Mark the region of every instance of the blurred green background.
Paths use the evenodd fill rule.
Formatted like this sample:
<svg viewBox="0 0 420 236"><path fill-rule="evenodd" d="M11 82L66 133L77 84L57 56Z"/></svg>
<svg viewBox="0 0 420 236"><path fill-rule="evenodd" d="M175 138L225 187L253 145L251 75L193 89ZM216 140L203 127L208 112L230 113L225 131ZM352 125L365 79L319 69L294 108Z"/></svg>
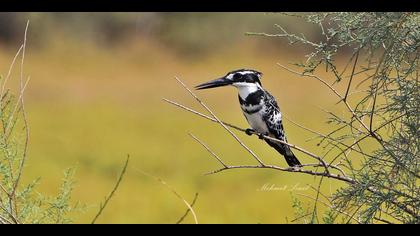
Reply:
<svg viewBox="0 0 420 236"><path fill-rule="evenodd" d="M327 131L326 116L318 107L335 109L329 93L316 82L290 74L276 65L305 60L306 47L291 47L286 40L243 35L247 32L277 33L276 23L294 32L303 32L309 39L318 40L317 28L291 17L270 13L0 13L0 73L4 76L22 40L26 21L30 20L25 66L26 74L31 76L25 99L30 129L29 157L24 177L27 182L39 176L41 180L38 191L55 195L65 168L77 166L76 183L72 200L87 204L86 212L74 215L75 222L89 222L97 211L99 204L113 187L127 155L132 157L125 179L98 222L103 223L175 223L186 211L184 203L174 196L165 186L141 173L141 170L163 179L190 202L197 191L199 195L195 208L199 223L286 223L293 219L291 193L296 192L313 195L310 189L288 191L294 186L304 187L308 184L318 184L314 177L266 170L234 170L209 176L202 174L220 167L204 149L187 135L189 131L204 141L229 164L254 164L253 159L219 126L163 102L161 98L169 98L194 108L201 110L195 102L172 78L177 75L191 87L239 68L252 68L264 72L262 83L277 99L285 116L316 130ZM238 105L236 91L232 88L196 92L222 119L243 127L248 127ZM257 138L238 133L239 137L267 162L285 166L284 159ZM321 155L325 151L307 140L311 135L285 120L285 126L289 141ZM266 184L288 188L284 191L257 191ZM333 181L326 180L325 192L333 191L338 185ZM301 162L307 162L311 160L300 153ZM11 83L17 83L17 69ZM184 222L194 223L190 215Z"/></svg>

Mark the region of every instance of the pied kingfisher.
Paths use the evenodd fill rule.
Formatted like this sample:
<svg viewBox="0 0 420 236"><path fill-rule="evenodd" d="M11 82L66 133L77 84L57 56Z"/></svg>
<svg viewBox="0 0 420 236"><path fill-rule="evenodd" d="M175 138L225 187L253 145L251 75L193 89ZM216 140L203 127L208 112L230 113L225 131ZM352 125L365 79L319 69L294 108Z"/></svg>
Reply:
<svg viewBox="0 0 420 236"><path fill-rule="evenodd" d="M253 131L287 142L282 122L282 115L275 99L269 92L263 89L260 81L262 73L254 70L246 69L240 69L228 73L221 78L210 81L199 85L194 88L199 89L205 89L231 85L237 88L240 105L244 115L252 129L247 129L246 134L251 135ZM264 139L268 144L285 157L287 164L291 167L301 166L301 164L291 150L289 146L266 139Z"/></svg>

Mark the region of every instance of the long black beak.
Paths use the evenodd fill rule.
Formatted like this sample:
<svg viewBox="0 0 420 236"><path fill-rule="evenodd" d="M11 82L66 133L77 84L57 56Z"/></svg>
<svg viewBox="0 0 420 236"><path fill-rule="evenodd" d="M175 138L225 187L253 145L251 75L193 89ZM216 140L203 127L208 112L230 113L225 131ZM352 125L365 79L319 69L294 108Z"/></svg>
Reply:
<svg viewBox="0 0 420 236"><path fill-rule="evenodd" d="M216 79L196 86L195 87L197 90L213 88L218 87L229 85L233 84L232 83L232 81L223 77L223 78Z"/></svg>

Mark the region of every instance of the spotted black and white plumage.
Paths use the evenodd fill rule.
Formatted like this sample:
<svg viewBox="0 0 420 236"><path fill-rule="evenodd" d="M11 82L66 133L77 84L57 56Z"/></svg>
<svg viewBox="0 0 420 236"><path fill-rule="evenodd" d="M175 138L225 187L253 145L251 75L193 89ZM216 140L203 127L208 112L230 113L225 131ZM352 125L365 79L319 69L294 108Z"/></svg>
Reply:
<svg viewBox="0 0 420 236"><path fill-rule="evenodd" d="M222 78L202 84L196 87L198 89L204 89L227 85L231 85L237 88L240 105L244 115L252 129L257 132L287 142L282 122L282 116L276 100L269 92L262 88L260 80L262 73L254 70L242 69L230 72ZM301 164L291 150L289 146L266 139L265 140L268 144L284 156L289 166L300 166Z"/></svg>

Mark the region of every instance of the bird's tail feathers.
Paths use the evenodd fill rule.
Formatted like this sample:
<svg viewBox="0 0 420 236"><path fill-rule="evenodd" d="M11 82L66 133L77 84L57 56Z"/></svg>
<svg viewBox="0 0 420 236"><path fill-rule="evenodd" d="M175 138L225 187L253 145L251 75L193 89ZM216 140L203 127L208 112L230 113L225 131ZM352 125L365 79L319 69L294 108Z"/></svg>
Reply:
<svg viewBox="0 0 420 236"><path fill-rule="evenodd" d="M270 141L271 140L266 140L266 141L269 145L275 149L282 155L283 155L287 163L290 167L302 166L302 165L298 159L296 157L292 151L289 146L282 144Z"/></svg>

